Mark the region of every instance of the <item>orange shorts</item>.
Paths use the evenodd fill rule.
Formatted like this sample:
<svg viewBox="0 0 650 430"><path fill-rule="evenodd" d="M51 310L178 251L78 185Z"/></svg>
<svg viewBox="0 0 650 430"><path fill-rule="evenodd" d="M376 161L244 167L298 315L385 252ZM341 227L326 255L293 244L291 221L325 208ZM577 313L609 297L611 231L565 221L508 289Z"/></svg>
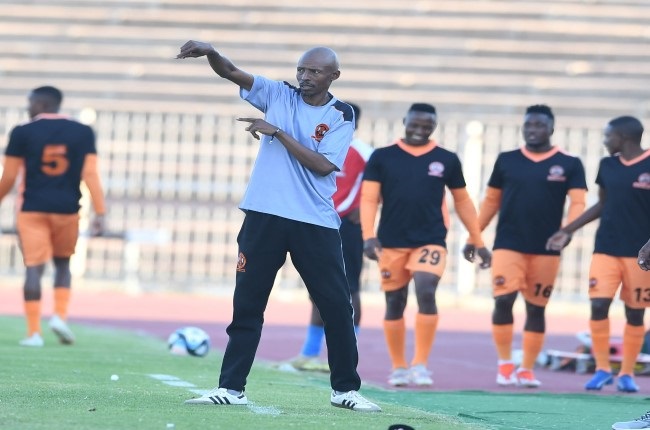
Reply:
<svg viewBox="0 0 650 430"><path fill-rule="evenodd" d="M56 214L40 212L18 212L17 217L17 230L25 266L31 266L43 264L55 257L69 257L74 254L79 231L79 214Z"/></svg>
<svg viewBox="0 0 650 430"><path fill-rule="evenodd" d="M382 249L378 262L381 278L381 287L383 291L394 291L403 287L409 283L412 278L414 272L424 272L434 274L441 277L445 270L447 250L443 247L438 245L426 245L418 248L386 248Z"/></svg>
<svg viewBox="0 0 650 430"><path fill-rule="evenodd" d="M646 272L639 268L636 257L617 257L596 253L592 257L589 276L589 298L606 298L613 299L620 286L620 298L628 307L637 309L650 307L650 272Z"/></svg>
<svg viewBox="0 0 650 430"><path fill-rule="evenodd" d="M493 296L498 296L520 291L527 302L543 307L547 305L553 290L556 277L559 270L560 256L549 255L527 254L505 249L498 249L493 251L492 268Z"/></svg>

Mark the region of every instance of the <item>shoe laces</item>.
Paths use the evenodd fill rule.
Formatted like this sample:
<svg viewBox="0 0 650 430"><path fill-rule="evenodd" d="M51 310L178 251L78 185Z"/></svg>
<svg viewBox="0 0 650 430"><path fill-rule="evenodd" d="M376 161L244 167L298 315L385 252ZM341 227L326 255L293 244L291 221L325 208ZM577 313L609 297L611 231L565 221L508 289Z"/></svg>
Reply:
<svg viewBox="0 0 650 430"><path fill-rule="evenodd" d="M369 405L370 403L369 401L362 396L356 391L352 390L344 394L347 400L352 401L357 403L355 404L360 404Z"/></svg>
<svg viewBox="0 0 650 430"><path fill-rule="evenodd" d="M635 420L636 421L646 422L650 422L650 411L648 411L640 417Z"/></svg>
<svg viewBox="0 0 650 430"><path fill-rule="evenodd" d="M421 377L429 376L433 373L432 372L422 365L416 365L411 368L411 371L413 375L418 376L423 376Z"/></svg>
<svg viewBox="0 0 650 430"><path fill-rule="evenodd" d="M517 376L519 379L530 380L534 380L535 378L533 372L529 370L522 370L517 372Z"/></svg>
<svg viewBox="0 0 650 430"><path fill-rule="evenodd" d="M510 377L514 371L516 366L512 363L505 363L498 366L498 370L501 375L505 377Z"/></svg>

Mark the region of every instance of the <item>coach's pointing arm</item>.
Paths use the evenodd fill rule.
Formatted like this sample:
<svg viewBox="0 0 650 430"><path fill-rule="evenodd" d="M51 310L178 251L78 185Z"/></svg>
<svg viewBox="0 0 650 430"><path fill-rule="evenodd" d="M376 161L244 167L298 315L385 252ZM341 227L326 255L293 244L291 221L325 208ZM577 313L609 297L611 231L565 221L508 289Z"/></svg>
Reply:
<svg viewBox="0 0 650 430"><path fill-rule="evenodd" d="M252 75L238 68L229 60L225 57L221 56L215 48L211 44L204 42L190 40L181 47L176 59L184 59L189 57L194 58L207 56L209 63L212 68L219 76L228 80L247 90L251 90L254 80Z"/></svg>

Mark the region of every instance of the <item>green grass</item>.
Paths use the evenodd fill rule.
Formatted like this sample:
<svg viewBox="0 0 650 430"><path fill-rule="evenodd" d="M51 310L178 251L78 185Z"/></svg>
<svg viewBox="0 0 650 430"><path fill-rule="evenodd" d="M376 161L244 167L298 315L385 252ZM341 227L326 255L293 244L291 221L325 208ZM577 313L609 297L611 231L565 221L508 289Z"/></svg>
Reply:
<svg viewBox="0 0 650 430"><path fill-rule="evenodd" d="M78 344L71 347L59 345L51 333L45 333L46 346L42 348L21 348L16 343L24 333L23 319L0 317L0 426L2 430L139 429L176 429L261 429L268 430L307 429L384 430L393 423L406 423L418 430L493 429L608 429L613 421L632 418L650 409L650 403L641 397L580 395L522 394L499 394L469 391L455 392L390 391L364 385L362 393L382 406L382 413L357 413L329 406L329 378L316 374L295 374L280 372L262 363L255 366L249 378L247 393L251 403L250 407L185 405L182 401L194 396L187 387L172 386L148 376L152 374L172 375L195 385L198 390L215 387L221 356L214 350L205 358L175 356L168 353L164 341L123 331L74 326ZM111 374L119 375L119 381L110 381Z"/></svg>

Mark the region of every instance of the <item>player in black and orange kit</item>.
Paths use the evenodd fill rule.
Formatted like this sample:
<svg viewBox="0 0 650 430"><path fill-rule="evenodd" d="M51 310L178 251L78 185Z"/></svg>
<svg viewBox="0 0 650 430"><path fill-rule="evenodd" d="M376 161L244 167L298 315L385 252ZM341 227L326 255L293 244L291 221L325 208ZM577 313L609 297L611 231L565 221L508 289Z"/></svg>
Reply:
<svg viewBox="0 0 650 430"><path fill-rule="evenodd" d="M503 386L515 385L532 388L540 386L532 370L543 345L545 334L545 308L551 296L560 263L559 252L546 250L547 236L561 227L567 195L570 201L567 217L568 222L574 219L585 209L586 182L584 168L580 160L563 152L551 143L554 126L554 114L547 105L533 105L526 109L522 132L525 144L522 148L500 153L497 157L479 213L480 229L484 230L495 215L499 213L493 250L492 277L494 304L492 319L492 332L498 360L497 384ZM526 317L522 339L523 358L517 370L511 356L514 328L513 306L520 292L525 301Z"/></svg>
<svg viewBox="0 0 650 430"><path fill-rule="evenodd" d="M475 248L465 253L465 258L473 262L476 251L481 260L481 267L489 267L492 254L483 246L475 208L467 191L460 160L456 154L441 147L429 138L437 126L436 110L432 105L418 103L411 106L404 119L405 137L394 144L374 151L369 160L364 173L361 198L361 222L365 253L368 258L377 260L382 279L381 286L385 293L386 307L384 331L393 370L388 379L389 385L402 386L412 383L422 386L433 384L427 364L438 326L438 312L435 295L439 280L445 269L447 252L446 245L447 226L445 220L444 200L446 187L451 191L457 213L468 230ZM418 310L415 323L415 351L409 367L405 352L406 325L403 315L407 302L409 281L414 280ZM380 203L381 213L378 229L375 235L375 220Z"/></svg>
<svg viewBox="0 0 650 430"><path fill-rule="evenodd" d="M650 273L642 270L637 260L639 251L650 234L650 150L645 150L640 146L644 128L638 119L630 116L623 116L610 120L604 131L604 145L612 156L603 158L600 163L596 180L599 187L599 200L582 215L549 238L547 245L549 249L560 250L568 244L574 231L600 217L600 223L597 230L589 277L589 294L591 306L590 325L593 355L596 362L596 373L585 385L586 390L600 390L605 385L614 383L610 365L610 324L608 316L611 303L621 286L620 297L625 305L626 324L623 336L623 355L617 387L620 392L635 392L639 390L633 378L636 360L644 342L644 311L650 304Z"/></svg>
<svg viewBox="0 0 650 430"><path fill-rule="evenodd" d="M71 275L69 266L70 258L74 252L78 236L81 191L80 186L82 179L86 184L90 192L96 215L91 225L92 234L97 235L103 231L104 199L100 179L98 174L94 132L91 128L58 113L63 99L62 91L50 86L35 88L29 95L29 113L31 121L13 128L5 153L4 168L0 182L0 201L10 192L22 171L22 178L19 210L17 214L17 228L26 271L24 287L24 305L27 322L27 337L19 342L24 346L39 347L44 345L40 327L41 307L41 278L47 262L52 259L54 264L54 312L48 324L64 345L74 343L74 336L66 323L70 295Z"/></svg>
<svg viewBox="0 0 650 430"><path fill-rule="evenodd" d="M650 411L646 411L643 415L636 419L631 421L621 422L617 422L612 425L611 430L650 429ZM650 238L639 251L637 258L637 261L639 268L645 271L650 271Z"/></svg>

